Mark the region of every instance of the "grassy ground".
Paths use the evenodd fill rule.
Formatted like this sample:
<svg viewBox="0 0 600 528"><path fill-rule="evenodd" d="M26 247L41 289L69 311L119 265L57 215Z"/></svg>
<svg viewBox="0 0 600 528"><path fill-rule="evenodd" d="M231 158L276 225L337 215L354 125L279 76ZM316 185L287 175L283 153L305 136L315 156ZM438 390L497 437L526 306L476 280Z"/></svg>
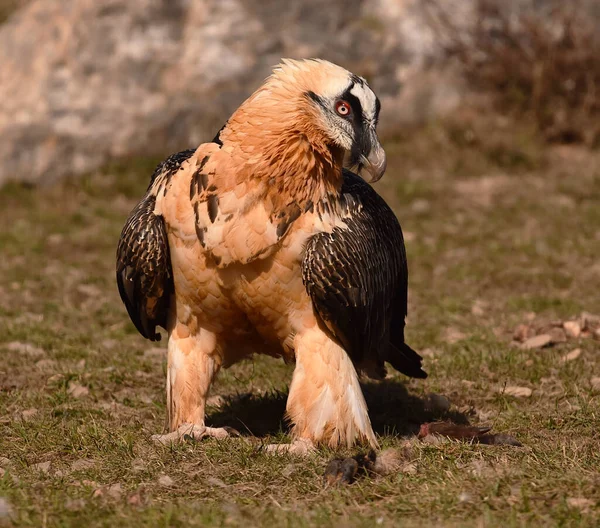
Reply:
<svg viewBox="0 0 600 528"><path fill-rule="evenodd" d="M38 190L11 185L0 191L0 524L26 526L140 526L259 525L322 526L423 525L448 526L597 525L600 521L600 395L592 389L592 378L600 376L600 340L577 338L553 347L525 352L512 343L513 331L521 322L576 318L582 311L600 313L600 167L598 154L571 147L542 148L526 130L513 131L505 122L492 120L476 125L463 120L408 133L387 143L390 170L378 188L393 205L404 227L411 270L408 341L424 353L428 381L410 381L399 375L366 388L374 423L384 446L411 445L409 459L400 472L383 478L364 478L349 487L325 487L321 474L332 453L324 450L307 459L267 456L245 440L213 441L170 448L153 446L149 436L162 430L164 417L164 352L138 336L119 300L114 279L114 252L122 223L145 187L151 168L142 163L110 168L76 183ZM270 441L287 440L282 417L291 369L276 361L260 357L222 372L214 391L208 422L227 424ZM482 446L454 442L424 443L413 438L420 422L446 416L485 425L517 437L525 447ZM447 413L428 404L428 393L444 394L453 405ZM513 386L532 389L530 397L515 398L502 389ZM577 347L582 353L570 362L561 358Z"/></svg>

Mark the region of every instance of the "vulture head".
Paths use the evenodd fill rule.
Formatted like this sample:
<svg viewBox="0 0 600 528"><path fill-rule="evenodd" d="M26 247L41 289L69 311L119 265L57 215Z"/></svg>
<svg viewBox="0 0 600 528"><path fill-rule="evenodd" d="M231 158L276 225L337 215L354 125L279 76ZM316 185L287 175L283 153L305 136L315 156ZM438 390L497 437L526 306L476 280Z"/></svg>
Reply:
<svg viewBox="0 0 600 528"><path fill-rule="evenodd" d="M338 159L348 168L356 168L359 172L364 169L370 176L369 181L374 182L381 178L386 168L386 155L379 141L376 131L380 108L380 102L365 80L341 67L320 59L297 60L283 59L263 85L244 103L232 117L233 121L242 122L260 128L262 137L283 138L288 142L295 138L304 138L317 149L325 147L335 152L334 158Z"/></svg>

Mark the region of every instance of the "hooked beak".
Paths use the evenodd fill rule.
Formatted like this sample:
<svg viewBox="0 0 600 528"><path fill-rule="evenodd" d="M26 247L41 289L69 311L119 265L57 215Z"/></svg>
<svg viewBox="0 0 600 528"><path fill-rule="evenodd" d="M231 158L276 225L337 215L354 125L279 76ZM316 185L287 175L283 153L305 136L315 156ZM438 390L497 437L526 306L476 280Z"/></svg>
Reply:
<svg viewBox="0 0 600 528"><path fill-rule="evenodd" d="M387 164L386 155L384 150L379 141L376 141L368 156L361 155L361 164L365 170L369 173L370 177L369 183L373 183L378 181L382 177L385 172Z"/></svg>

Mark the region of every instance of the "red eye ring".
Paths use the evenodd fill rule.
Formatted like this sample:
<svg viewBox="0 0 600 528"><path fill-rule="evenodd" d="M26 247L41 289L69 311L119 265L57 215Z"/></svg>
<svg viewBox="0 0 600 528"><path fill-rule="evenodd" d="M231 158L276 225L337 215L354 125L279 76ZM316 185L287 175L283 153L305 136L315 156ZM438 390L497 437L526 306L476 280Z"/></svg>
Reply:
<svg viewBox="0 0 600 528"><path fill-rule="evenodd" d="M338 101L335 106L336 112L343 117L346 117L350 115L351 111L350 105L347 102L343 101Z"/></svg>

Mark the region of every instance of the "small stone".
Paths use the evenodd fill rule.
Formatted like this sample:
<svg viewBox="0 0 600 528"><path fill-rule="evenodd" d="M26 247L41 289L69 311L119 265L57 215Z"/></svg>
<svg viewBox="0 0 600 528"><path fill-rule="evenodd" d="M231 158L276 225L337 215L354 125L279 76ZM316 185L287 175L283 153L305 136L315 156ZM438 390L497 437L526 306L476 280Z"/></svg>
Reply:
<svg viewBox="0 0 600 528"><path fill-rule="evenodd" d="M159 485L163 486L164 487L171 487L175 484L172 478L166 475L163 475L159 477L158 481Z"/></svg>
<svg viewBox="0 0 600 528"><path fill-rule="evenodd" d="M417 213L423 213L429 211L431 207L431 205L429 201L424 199L418 199L413 202L411 207L414 212Z"/></svg>
<svg viewBox="0 0 600 528"><path fill-rule="evenodd" d="M449 438L444 436L433 434L429 434L424 437L420 440L424 443L432 445L439 445L443 444L448 443L450 442Z"/></svg>
<svg viewBox="0 0 600 528"><path fill-rule="evenodd" d="M106 490L105 494L109 497L115 500L120 500L120 499L122 495L122 486L120 483L116 483L111 485L106 488Z"/></svg>
<svg viewBox="0 0 600 528"><path fill-rule="evenodd" d="M427 358L434 358L436 354L436 352L434 349L430 348L427 348L420 350L419 353L422 357Z"/></svg>
<svg viewBox="0 0 600 528"><path fill-rule="evenodd" d="M96 286L89 284L81 284L77 286L77 291L81 293L86 296L93 298L102 296L102 290Z"/></svg>
<svg viewBox="0 0 600 528"><path fill-rule="evenodd" d="M35 464L32 466L34 469L43 473L48 473L50 469L51 463L50 461L45 461L47 462L42 462Z"/></svg>
<svg viewBox="0 0 600 528"><path fill-rule="evenodd" d="M216 395L208 398L206 402L206 405L211 407L220 408L226 403L224 397L220 395Z"/></svg>
<svg viewBox="0 0 600 528"><path fill-rule="evenodd" d="M5 468L7 468L11 466L12 464L11 460L9 458L5 457L0 457L0 467Z"/></svg>
<svg viewBox="0 0 600 528"><path fill-rule="evenodd" d="M417 473L417 466L415 462L411 462L404 464L400 469L401 473L412 475Z"/></svg>
<svg viewBox="0 0 600 528"><path fill-rule="evenodd" d="M535 362L531 359L529 359L524 362L524 365L528 367L529 367L533 365L534 363Z"/></svg>
<svg viewBox="0 0 600 528"><path fill-rule="evenodd" d="M529 350L533 349L542 348L550 344L552 340L551 336L548 334L542 334L527 339L522 343L521 347L524 349Z"/></svg>
<svg viewBox="0 0 600 528"><path fill-rule="evenodd" d="M147 466L145 461L141 458L137 458L132 461L132 463L131 467L133 472L135 473L139 473L145 471Z"/></svg>
<svg viewBox="0 0 600 528"><path fill-rule="evenodd" d="M523 324L518 325L513 334L513 339L517 341L522 342L526 340L531 337L533 333L533 328L529 325Z"/></svg>
<svg viewBox="0 0 600 528"><path fill-rule="evenodd" d="M571 507L583 510L586 510L594 506L595 502L592 500L580 497L571 497L566 499L567 504Z"/></svg>
<svg viewBox="0 0 600 528"><path fill-rule="evenodd" d="M600 393L600 377L592 377L590 381L591 387L594 392L596 392Z"/></svg>
<svg viewBox="0 0 600 528"><path fill-rule="evenodd" d="M70 382L69 384L68 393L74 398L78 399L88 395L90 390L86 387L79 384L75 382Z"/></svg>
<svg viewBox="0 0 600 528"><path fill-rule="evenodd" d="M42 359L36 362L36 367L41 370L50 370L55 367L56 367L57 363L55 360L49 359L45 358L47 359Z"/></svg>
<svg viewBox="0 0 600 528"><path fill-rule="evenodd" d="M444 333L444 339L450 344L454 344L460 341L466 339L467 335L455 328L447 327Z"/></svg>
<svg viewBox="0 0 600 528"><path fill-rule="evenodd" d="M574 338L574 339L578 338L581 334L581 324L577 321L565 321L563 325L566 335L570 338Z"/></svg>
<svg viewBox="0 0 600 528"><path fill-rule="evenodd" d="M166 358L166 349L162 348L154 347L155 348L151 348L144 351L143 356L148 359L161 359Z"/></svg>
<svg viewBox="0 0 600 528"><path fill-rule="evenodd" d="M564 363L572 361L576 359L580 356L582 352L580 348L576 348L561 358L561 362Z"/></svg>
<svg viewBox="0 0 600 528"><path fill-rule="evenodd" d="M225 488L228 486L221 479L214 477L209 477L206 482L210 485L216 487ZM290 465L286 466L282 472L282 475L286 477L290 476L294 471L294 467L291 463ZM291 465L292 469L290 473L286 473L286 469L290 468Z"/></svg>
<svg viewBox="0 0 600 528"><path fill-rule="evenodd" d="M141 494L137 492L128 497L127 500L128 504L134 506L138 506L142 505L143 501Z"/></svg>
<svg viewBox="0 0 600 528"><path fill-rule="evenodd" d="M2 497L0 497L0 521L7 519L9 519L13 514L13 509L12 507L6 498Z"/></svg>
<svg viewBox="0 0 600 528"><path fill-rule="evenodd" d="M461 503L471 502L472 501L472 497L469 493L465 492L463 492L459 494L458 501Z"/></svg>
<svg viewBox="0 0 600 528"><path fill-rule="evenodd" d="M75 461L71 464L71 471L82 471L90 469L94 467L96 463L92 460L86 459L80 459Z"/></svg>
<svg viewBox="0 0 600 528"><path fill-rule="evenodd" d="M81 498L77 498L75 499L71 498L67 498L65 502L65 508L70 511L79 511L85 508L86 506L85 500Z"/></svg>
<svg viewBox="0 0 600 528"><path fill-rule="evenodd" d="M46 355L46 351L41 348L29 343L15 341L4 345L3 346L10 351L18 352L19 353L30 357L36 359L40 358Z"/></svg>
<svg viewBox="0 0 600 528"><path fill-rule="evenodd" d="M38 410L34 408L30 408L32 409L23 410L21 414L24 421L30 421L38 412Z"/></svg>
<svg viewBox="0 0 600 528"><path fill-rule="evenodd" d="M489 304L484 301L480 300L475 300L472 305L471 309L471 313L476 316L479 317L483 316L488 305Z"/></svg>
<svg viewBox="0 0 600 528"><path fill-rule="evenodd" d="M567 340L566 332L561 328L552 328L549 333L551 340L552 344L557 344L566 342Z"/></svg>
<svg viewBox="0 0 600 528"><path fill-rule="evenodd" d="M503 394L519 398L526 398L531 397L532 393L532 389L527 387L515 386L507 386L500 389L499 392L503 393Z"/></svg>
<svg viewBox="0 0 600 528"><path fill-rule="evenodd" d="M425 403L426 407L434 411L441 412L446 412L450 410L451 404L450 400L446 397L442 395L434 393L431 393L426 396Z"/></svg>

